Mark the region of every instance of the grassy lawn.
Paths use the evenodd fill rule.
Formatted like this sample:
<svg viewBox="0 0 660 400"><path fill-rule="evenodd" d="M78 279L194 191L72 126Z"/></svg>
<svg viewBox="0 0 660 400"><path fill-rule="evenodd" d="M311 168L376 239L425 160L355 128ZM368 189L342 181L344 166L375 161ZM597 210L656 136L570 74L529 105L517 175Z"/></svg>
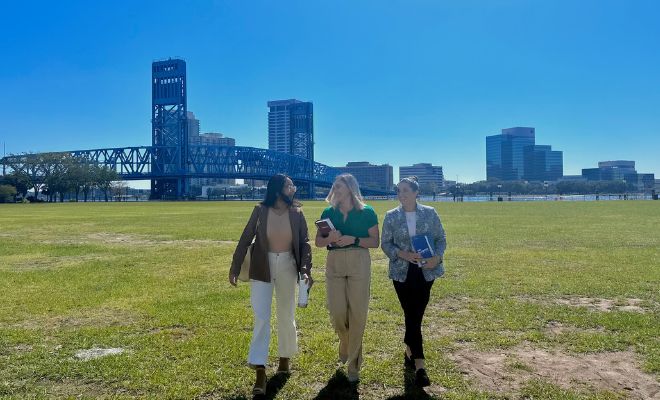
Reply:
<svg viewBox="0 0 660 400"><path fill-rule="evenodd" d="M380 249L373 249L372 296L364 350L365 359L358 394L350 392L337 365L337 343L325 306L324 249L314 249L315 283L308 308L297 310L300 353L293 360L293 374L287 379L274 377L268 386L277 399L350 398L375 399L432 398L457 399L523 398L536 399L601 399L640 398L657 393L660 362L660 202L614 201L606 202L479 203L435 203L448 234L447 276L435 283L424 324L428 372L434 384L424 392L413 389L402 367L403 316L387 272L387 261ZM250 398L253 372L245 366L252 324L248 286L229 287L227 276L233 249L252 208L252 203L226 202L192 203L153 203L0 205L0 397L19 398L166 398L237 399ZM634 369L628 388L607 385L608 375L602 372L603 383L585 378L592 372L609 362ZM83 361L77 353L92 348L122 348L122 353ZM326 203L304 202L310 230ZM395 206L395 202L372 202L381 221L385 211ZM276 346L271 345L271 359L275 364Z"/></svg>

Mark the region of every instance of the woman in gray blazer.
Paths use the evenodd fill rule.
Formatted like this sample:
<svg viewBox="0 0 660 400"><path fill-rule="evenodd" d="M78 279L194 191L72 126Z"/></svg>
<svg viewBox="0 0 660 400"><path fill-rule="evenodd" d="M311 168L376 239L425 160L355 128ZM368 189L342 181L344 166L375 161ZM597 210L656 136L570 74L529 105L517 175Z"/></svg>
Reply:
<svg viewBox="0 0 660 400"><path fill-rule="evenodd" d="M425 368L421 325L426 307L429 301L431 288L435 279L444 275L443 257L446 247L445 232L436 210L432 207L422 205L417 202L419 186L416 176L401 179L397 186L397 190L400 206L387 212L383 222L381 248L389 259L389 276L392 280L405 317L405 332L404 341L406 345L404 360L406 367L415 369L415 384L421 387L431 385ZM434 256L423 258L413 247L412 240L419 244L419 239L425 243L424 235L428 241L428 245Z"/></svg>

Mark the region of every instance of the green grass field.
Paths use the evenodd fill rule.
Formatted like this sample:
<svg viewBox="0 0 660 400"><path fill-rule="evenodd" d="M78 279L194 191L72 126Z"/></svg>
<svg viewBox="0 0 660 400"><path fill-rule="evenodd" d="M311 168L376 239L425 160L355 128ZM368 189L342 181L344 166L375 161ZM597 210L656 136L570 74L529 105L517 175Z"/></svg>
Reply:
<svg viewBox="0 0 660 400"><path fill-rule="evenodd" d="M365 360L357 395L348 390L337 365L337 343L325 306L324 250L314 248L314 278L310 307L297 310L300 354L294 359L292 376L270 380L271 399L345 398L380 399L427 398L458 399L520 398L531 399L609 399L657 396L660 361L660 202L613 202L579 202L436 204L448 235L447 275L435 283L424 326L427 366L433 385L423 393L411 387L402 367L403 316L387 272L387 262L380 249L373 249L372 296L364 348ZM0 205L0 398L166 398L235 399L250 398L253 372L245 366L252 324L248 285L231 288L226 279L235 243L251 211L252 203L227 202L192 203L145 203ZM86 361L76 356L79 351L93 348L121 348L125 352ZM306 201L304 208L310 228L326 204ZM380 219L395 202L373 202ZM272 362L276 360L276 346L271 345ZM616 378L607 374L607 369L619 373Z"/></svg>

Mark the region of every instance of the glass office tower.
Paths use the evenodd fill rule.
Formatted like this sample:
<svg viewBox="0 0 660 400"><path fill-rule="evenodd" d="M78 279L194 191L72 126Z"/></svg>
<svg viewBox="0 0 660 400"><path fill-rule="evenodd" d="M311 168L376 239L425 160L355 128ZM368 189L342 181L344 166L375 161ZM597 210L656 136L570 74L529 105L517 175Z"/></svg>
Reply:
<svg viewBox="0 0 660 400"><path fill-rule="evenodd" d="M304 102L294 99L282 100L269 101L267 104L269 108L268 119L268 129L269 149L290 154L299 156L314 161L313 121L313 104L310 102Z"/></svg>
<svg viewBox="0 0 660 400"><path fill-rule="evenodd" d="M524 178L525 170L525 147L535 145L535 129L528 127L515 127L513 128L502 129L502 134L490 136L486 137L487 147L487 179L492 180L519 180Z"/></svg>

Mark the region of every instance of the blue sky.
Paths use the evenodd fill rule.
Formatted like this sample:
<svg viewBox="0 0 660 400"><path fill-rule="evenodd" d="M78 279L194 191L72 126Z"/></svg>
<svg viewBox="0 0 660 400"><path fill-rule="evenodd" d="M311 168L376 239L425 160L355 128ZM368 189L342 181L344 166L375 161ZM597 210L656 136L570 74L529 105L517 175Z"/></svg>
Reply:
<svg viewBox="0 0 660 400"><path fill-rule="evenodd" d="M233 1L113 1L11 2L4 5L0 23L0 117L0 138L9 153L150 145L151 61L178 56L187 60L189 108L201 122L202 131L218 131L236 139L237 145L267 147L267 100L295 98L314 102L316 160L331 165L343 165L348 161L368 161L396 166L425 161L444 166L445 178L467 182L485 179L485 137L512 126L534 126L538 144L549 144L564 152L564 174L576 174L602 160L623 159L636 160L638 171L660 174L660 1L557 0L425 1Z"/></svg>

